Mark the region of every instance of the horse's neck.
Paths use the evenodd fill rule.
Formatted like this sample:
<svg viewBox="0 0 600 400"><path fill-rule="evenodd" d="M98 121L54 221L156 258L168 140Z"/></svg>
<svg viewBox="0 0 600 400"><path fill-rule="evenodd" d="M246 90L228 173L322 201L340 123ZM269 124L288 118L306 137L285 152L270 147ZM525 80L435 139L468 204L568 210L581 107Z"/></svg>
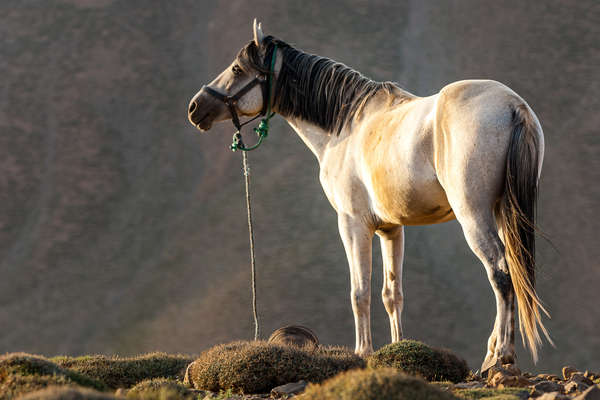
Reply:
<svg viewBox="0 0 600 400"><path fill-rule="evenodd" d="M320 162L327 146L332 136L319 127L309 122L300 119L292 118L286 118L289 124L297 133L307 146L310 149Z"/></svg>

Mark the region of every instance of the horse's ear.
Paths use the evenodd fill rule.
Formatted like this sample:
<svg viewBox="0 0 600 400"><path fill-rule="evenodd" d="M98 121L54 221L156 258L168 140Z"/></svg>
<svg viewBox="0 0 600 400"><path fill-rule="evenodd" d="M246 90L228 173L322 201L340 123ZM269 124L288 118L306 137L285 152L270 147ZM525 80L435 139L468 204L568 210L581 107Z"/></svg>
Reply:
<svg viewBox="0 0 600 400"><path fill-rule="evenodd" d="M264 34L262 31L261 23L257 23L257 19L255 17L253 24L254 41L257 47L261 47L260 46L264 38Z"/></svg>

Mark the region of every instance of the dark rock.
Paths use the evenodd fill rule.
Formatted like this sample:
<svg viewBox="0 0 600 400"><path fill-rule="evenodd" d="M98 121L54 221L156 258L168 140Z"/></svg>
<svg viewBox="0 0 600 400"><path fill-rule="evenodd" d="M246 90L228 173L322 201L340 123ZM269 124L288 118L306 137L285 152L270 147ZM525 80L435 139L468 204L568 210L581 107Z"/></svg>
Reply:
<svg viewBox="0 0 600 400"><path fill-rule="evenodd" d="M547 392L563 392L564 390L563 386L560 384L556 382L552 381L543 381L534 385L534 390L535 390L546 393Z"/></svg>
<svg viewBox="0 0 600 400"><path fill-rule="evenodd" d="M297 394L303 392L307 386L307 382L301 379L300 381L279 386L276 387L271 390L271 395L276 396L289 396Z"/></svg>
<svg viewBox="0 0 600 400"><path fill-rule="evenodd" d="M560 381L561 379L557 375L551 374L539 374L538 373L537 378L541 378L543 380Z"/></svg>
<svg viewBox="0 0 600 400"><path fill-rule="evenodd" d="M572 399L575 400L600 400L600 388L598 385L594 385L586 390L580 395Z"/></svg>
<svg viewBox="0 0 600 400"><path fill-rule="evenodd" d="M583 373L577 372L578 373L574 373L571 377L570 380L578 383L582 383L589 386L593 385L594 383L591 379L587 378Z"/></svg>

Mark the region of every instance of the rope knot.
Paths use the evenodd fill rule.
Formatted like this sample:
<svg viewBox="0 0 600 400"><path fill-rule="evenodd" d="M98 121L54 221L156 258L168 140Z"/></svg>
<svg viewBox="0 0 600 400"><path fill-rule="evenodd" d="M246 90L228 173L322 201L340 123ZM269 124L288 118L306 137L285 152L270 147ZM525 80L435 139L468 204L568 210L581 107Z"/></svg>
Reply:
<svg viewBox="0 0 600 400"><path fill-rule="evenodd" d="M255 127L254 130L260 137L267 137L268 135L269 128L268 121L267 119L262 119L258 127Z"/></svg>

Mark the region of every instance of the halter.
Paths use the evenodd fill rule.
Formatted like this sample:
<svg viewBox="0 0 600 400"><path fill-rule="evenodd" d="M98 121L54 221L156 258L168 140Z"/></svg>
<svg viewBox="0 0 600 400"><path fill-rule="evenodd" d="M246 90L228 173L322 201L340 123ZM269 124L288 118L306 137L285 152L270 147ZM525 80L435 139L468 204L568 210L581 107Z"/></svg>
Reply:
<svg viewBox="0 0 600 400"><path fill-rule="evenodd" d="M277 44L275 44L272 52L269 70L267 78L262 74L256 76L236 93L232 95L225 95L205 85L203 88L208 94L221 101L227 106L232 118L232 122L237 130L234 134L231 149L233 151L239 150L248 151L256 149L268 134L268 123L275 113L271 111L271 102L272 80L275 65L277 49ZM239 100L252 89L257 85L261 86L264 102L260 113L244 123L240 123L236 107ZM255 145L248 148L244 145L240 131L243 126L253 121L259 117L267 115L262 119L258 127L253 129L259 137L258 141Z"/></svg>

